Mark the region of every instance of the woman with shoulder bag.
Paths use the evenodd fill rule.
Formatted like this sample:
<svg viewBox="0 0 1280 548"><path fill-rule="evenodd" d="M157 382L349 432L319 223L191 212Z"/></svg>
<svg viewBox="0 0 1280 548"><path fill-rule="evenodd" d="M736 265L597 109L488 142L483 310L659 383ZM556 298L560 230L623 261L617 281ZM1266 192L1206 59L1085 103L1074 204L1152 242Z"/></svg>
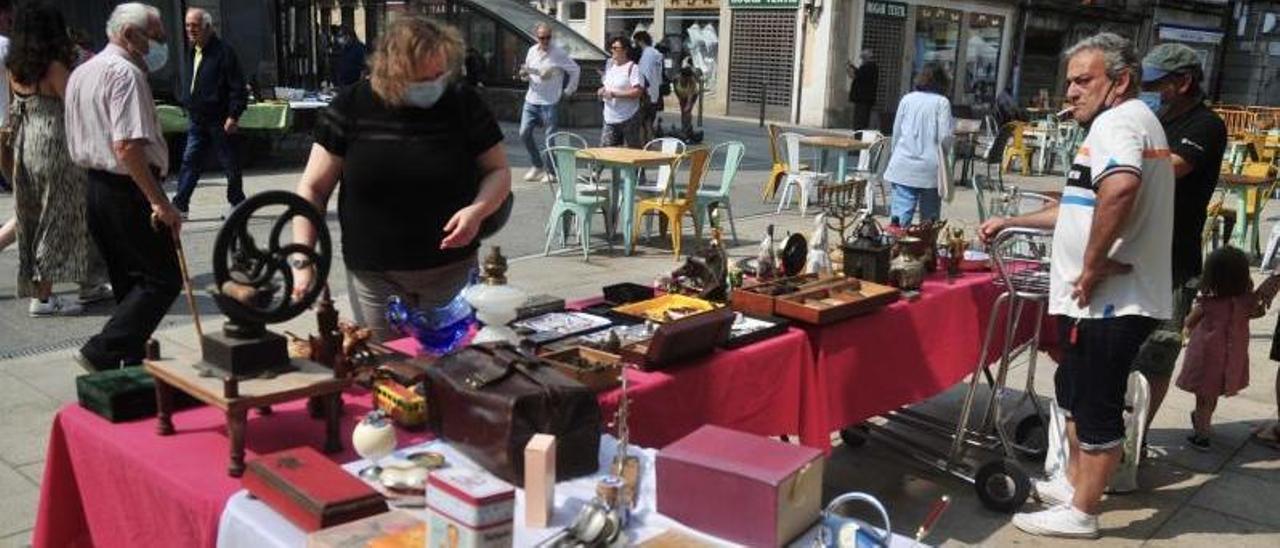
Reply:
<svg viewBox="0 0 1280 548"><path fill-rule="evenodd" d="M411 307L428 310L449 304L472 279L477 263L478 235L510 211L511 180L500 127L475 89L457 82L466 48L457 30L433 19L404 14L392 23L381 38L370 63L371 76L344 89L320 115L310 156L296 191L323 212L339 180L338 213L350 296L356 322L372 329L380 341L390 337L385 311L389 296L399 296ZM295 257L294 274L299 293L311 286L312 267ZM307 221L294 224L295 241L309 246L315 243L314 228Z"/></svg>
<svg viewBox="0 0 1280 548"><path fill-rule="evenodd" d="M915 79L915 89L901 99L896 113L892 136L891 156L883 178L892 184L890 203L891 216L904 226L911 225L918 209L920 222L937 220L940 216L942 196L949 191L944 182L949 180L946 157L953 140L954 125L949 101L944 95L950 87L947 72L935 62L925 65Z"/></svg>
<svg viewBox="0 0 1280 548"><path fill-rule="evenodd" d="M598 97L602 100L604 124L601 137L601 146L608 147L624 145L631 148L641 148L641 125L643 121L643 114L641 110L641 95L645 93L643 77L637 63L632 60L629 43L624 37L617 36L610 39L607 43L611 56L606 62L606 68L601 87L597 91Z"/></svg>

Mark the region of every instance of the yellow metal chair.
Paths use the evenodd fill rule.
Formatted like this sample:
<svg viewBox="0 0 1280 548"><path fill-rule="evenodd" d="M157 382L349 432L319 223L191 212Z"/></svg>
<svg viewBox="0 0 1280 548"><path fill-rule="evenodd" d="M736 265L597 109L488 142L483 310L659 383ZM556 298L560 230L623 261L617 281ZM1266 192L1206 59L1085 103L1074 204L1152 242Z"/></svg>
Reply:
<svg viewBox="0 0 1280 548"><path fill-rule="evenodd" d="M1244 208L1245 230L1252 232L1251 238L1245 239L1252 242L1254 249L1250 250L1255 255L1260 254L1261 250L1257 247L1260 235L1260 216L1276 187L1276 181L1264 187L1254 188L1244 193L1243 208ZM1269 177L1275 174L1272 165L1262 162L1250 162L1245 164L1241 174L1252 177Z"/></svg>
<svg viewBox="0 0 1280 548"><path fill-rule="evenodd" d="M633 240L639 238L642 220L645 215L651 212L659 214L666 223L669 228L674 256L678 260L680 256L681 241L683 225L682 219L686 214L696 221L697 192L705 173L710 150L702 146L688 151L674 160L671 165L672 173L678 173L680 167L686 160L690 164L690 174L688 183L679 189L674 185L668 185L659 196L642 200L636 204L633 228ZM695 237L701 239L700 227L695 221Z"/></svg>
<svg viewBox="0 0 1280 548"><path fill-rule="evenodd" d="M1010 122L1004 126L1010 136L1003 155L1001 170L1007 174L1014 159L1019 161L1022 175L1026 176L1030 175L1030 169L1033 152L1026 142L1025 131L1028 125L1024 122Z"/></svg>
<svg viewBox="0 0 1280 548"><path fill-rule="evenodd" d="M774 198L778 188L786 177L786 173L792 170L785 157L780 151L779 134L779 128L774 124L768 124L767 129L772 162L771 172L762 188L762 201L768 202ZM807 170L810 166L802 162L798 168L800 170Z"/></svg>

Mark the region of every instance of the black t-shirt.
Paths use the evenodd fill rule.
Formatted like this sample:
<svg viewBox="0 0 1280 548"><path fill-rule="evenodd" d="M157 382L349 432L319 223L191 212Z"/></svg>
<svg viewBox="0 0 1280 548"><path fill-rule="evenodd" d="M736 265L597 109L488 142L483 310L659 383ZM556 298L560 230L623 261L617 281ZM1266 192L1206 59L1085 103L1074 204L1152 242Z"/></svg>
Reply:
<svg viewBox="0 0 1280 548"><path fill-rule="evenodd" d="M1226 125L1214 112L1202 104L1198 104L1189 111L1163 125L1171 153L1193 165L1193 170L1176 181L1173 245L1172 252L1173 280L1178 286L1202 272L1201 237L1207 214L1206 209L1218 181L1221 163L1227 143Z"/></svg>
<svg viewBox="0 0 1280 548"><path fill-rule="evenodd" d="M869 61L864 63L856 69L853 82L850 91L850 101L861 103L874 103L878 79L878 66L873 62Z"/></svg>
<svg viewBox="0 0 1280 548"><path fill-rule="evenodd" d="M360 270L418 270L445 265L474 256L478 243L459 249L439 250L446 223L458 210L474 202L483 175L477 157L504 139L496 120L475 90L468 86L452 85L432 108L391 107L374 95L369 80L364 80L343 90L321 114L314 133L315 141L331 153L344 159L338 203L343 255L348 268Z"/></svg>

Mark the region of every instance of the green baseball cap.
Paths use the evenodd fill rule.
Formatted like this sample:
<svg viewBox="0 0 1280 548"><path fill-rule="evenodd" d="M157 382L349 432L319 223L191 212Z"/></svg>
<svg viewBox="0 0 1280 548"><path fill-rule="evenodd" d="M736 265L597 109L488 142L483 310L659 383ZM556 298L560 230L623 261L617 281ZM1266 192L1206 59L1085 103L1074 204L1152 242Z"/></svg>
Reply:
<svg viewBox="0 0 1280 548"><path fill-rule="evenodd" d="M1185 45L1176 43L1165 43L1154 46L1142 61L1142 83L1149 83L1160 79L1172 73L1191 68L1202 69L1200 57L1195 50Z"/></svg>

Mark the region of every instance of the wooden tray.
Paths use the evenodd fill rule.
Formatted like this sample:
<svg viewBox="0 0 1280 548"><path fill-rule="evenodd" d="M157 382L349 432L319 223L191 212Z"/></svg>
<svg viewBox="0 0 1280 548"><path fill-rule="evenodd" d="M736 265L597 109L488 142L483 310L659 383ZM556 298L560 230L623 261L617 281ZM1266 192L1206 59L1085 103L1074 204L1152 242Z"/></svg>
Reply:
<svg viewBox="0 0 1280 548"><path fill-rule="evenodd" d="M637 364L641 369L648 371L663 369L673 364L686 361L712 353L716 347L722 345L728 338L734 319L734 311L722 307L660 325L650 339L626 345L622 349L622 357L628 362Z"/></svg>
<svg viewBox="0 0 1280 548"><path fill-rule="evenodd" d="M582 346L576 346L544 355L540 358L562 373L582 383L597 393L613 389L621 384L622 364L621 356Z"/></svg>
<svg viewBox="0 0 1280 548"><path fill-rule="evenodd" d="M730 306L736 311L759 316L770 316L775 315L775 308L774 301L779 294L784 293L780 289L785 285L793 286L797 290L802 289L804 285L820 281L819 275L813 274L803 275L750 284L733 290L730 301Z"/></svg>
<svg viewBox="0 0 1280 548"><path fill-rule="evenodd" d="M625 305L614 308L615 312L644 320L659 323L667 323L716 309L718 305L705 300L678 294L666 294L655 298ZM673 318L671 312L688 310L688 312Z"/></svg>
<svg viewBox="0 0 1280 548"><path fill-rule="evenodd" d="M854 316L867 313L898 300L901 292L896 288L852 278L831 278L821 283L813 284L797 292L775 298L775 310L777 315L806 323L822 325L842 320Z"/></svg>

